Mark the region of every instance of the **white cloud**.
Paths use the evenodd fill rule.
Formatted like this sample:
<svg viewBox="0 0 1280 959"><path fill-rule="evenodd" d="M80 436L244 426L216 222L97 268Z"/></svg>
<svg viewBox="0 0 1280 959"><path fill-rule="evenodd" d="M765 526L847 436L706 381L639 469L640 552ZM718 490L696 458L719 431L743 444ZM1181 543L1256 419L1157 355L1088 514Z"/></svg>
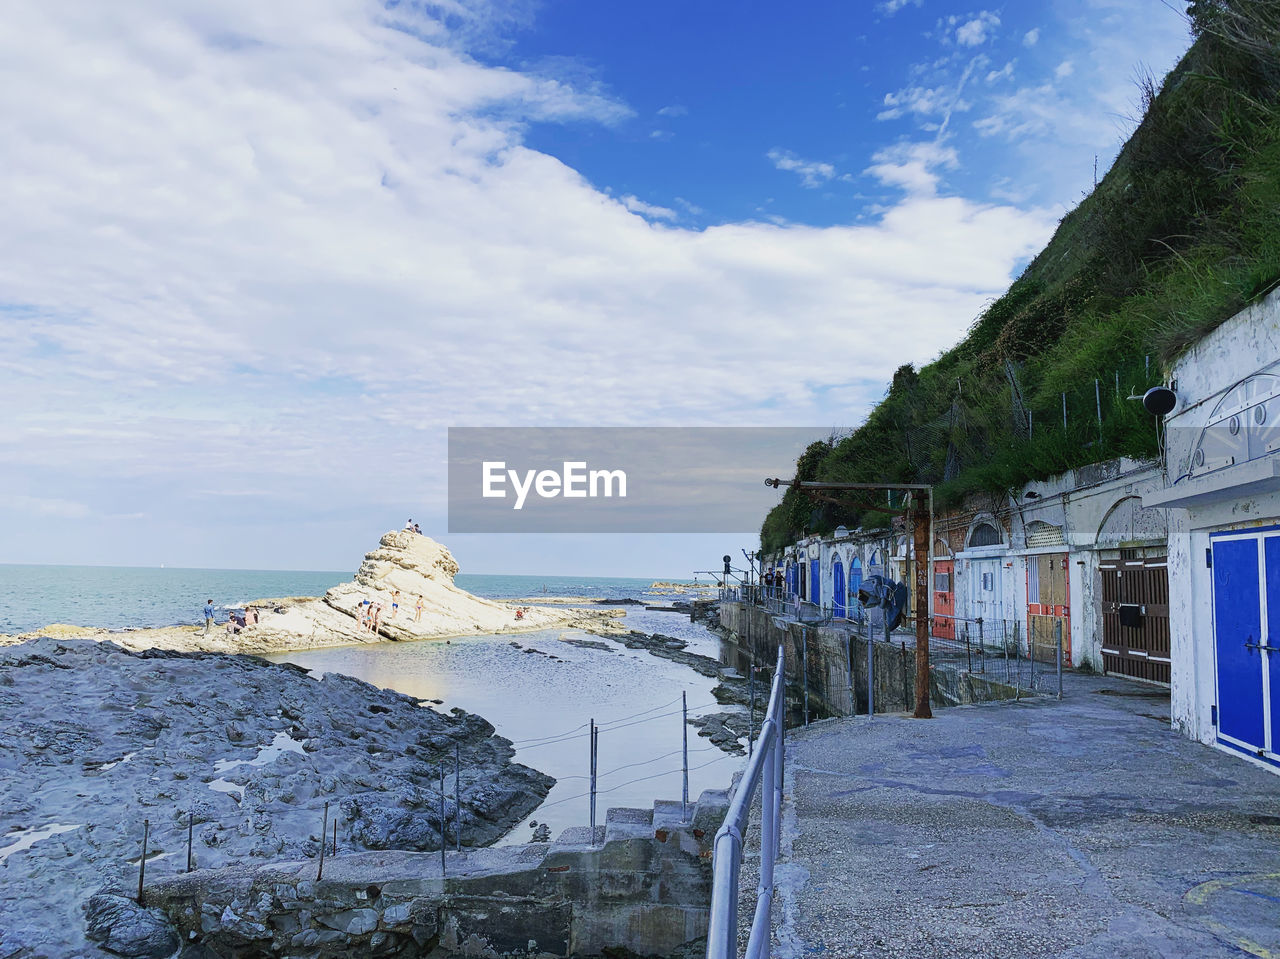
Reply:
<svg viewBox="0 0 1280 959"><path fill-rule="evenodd" d="M886 15L892 15L909 5L913 5L917 7L921 6L922 0L884 0L875 7L880 12Z"/></svg>
<svg viewBox="0 0 1280 959"><path fill-rule="evenodd" d="M991 11L981 11L970 19L963 22L956 27L954 35L956 43L962 46L972 47L984 44L992 35L1001 22L999 16Z"/></svg>
<svg viewBox="0 0 1280 959"><path fill-rule="evenodd" d="M802 185L807 188L817 188L837 175L835 167L829 163L804 160L791 151L773 148L766 155L778 170L796 173L801 179Z"/></svg>
<svg viewBox="0 0 1280 959"><path fill-rule="evenodd" d="M1068 60L1061 63L1055 68L1054 75L1056 79L1061 80L1071 76L1074 71L1074 66L1072 62Z"/></svg>
<svg viewBox="0 0 1280 959"><path fill-rule="evenodd" d="M630 111L590 85L483 65L465 54L465 44L414 4L388 9L359 0L266 4L242 0L191 7L141 0L130 5L16 6L0 36L0 106L7 121L0 198L9 228L0 232L0 401L8 426L0 435L0 499L31 507L0 526L0 558L22 559L59 517L89 556L88 537L186 543L188 565L199 565L211 541L248 566L278 547L274 562L315 565L314 547L340 534L363 547L377 523L440 507L446 425L810 422L849 416L826 406L823 387L862 379L879 383L900 362L928 360L955 337L1053 228L1051 214L931 193L950 160L942 149L877 156L873 174L909 193L868 223L824 228L750 221L692 230L645 220L666 208L613 198L557 159L526 147L522 131L533 118L612 123ZM836 168L776 150L775 164L817 184L834 179ZM127 529L94 526L106 512L147 514ZM267 496L204 497L212 489L271 491ZM865 334L888 324L900 334L891 344Z"/></svg>
<svg viewBox="0 0 1280 959"><path fill-rule="evenodd" d="M667 117L679 117L686 116L689 111L684 105L669 105L661 108L657 111L657 115Z"/></svg>
<svg viewBox="0 0 1280 959"><path fill-rule="evenodd" d="M1014 68L1016 64L1016 60L1011 60L1004 65L999 71L989 71L985 77L985 83L990 84L1003 80L1008 80L1013 78Z"/></svg>
<svg viewBox="0 0 1280 959"><path fill-rule="evenodd" d="M1024 46L1028 47L1033 47L1038 43L1040 36L1040 28L1033 28L1025 33L1022 41Z"/></svg>
<svg viewBox="0 0 1280 959"><path fill-rule="evenodd" d="M873 158L873 164L865 171L884 184L900 188L913 197L926 197L935 195L941 178L938 169L955 169L958 165L958 155L954 149L935 142L903 143L877 152Z"/></svg>
<svg viewBox="0 0 1280 959"><path fill-rule="evenodd" d="M633 195L627 195L619 198L626 209L651 219L674 220L678 218L678 214L674 210L644 202Z"/></svg>

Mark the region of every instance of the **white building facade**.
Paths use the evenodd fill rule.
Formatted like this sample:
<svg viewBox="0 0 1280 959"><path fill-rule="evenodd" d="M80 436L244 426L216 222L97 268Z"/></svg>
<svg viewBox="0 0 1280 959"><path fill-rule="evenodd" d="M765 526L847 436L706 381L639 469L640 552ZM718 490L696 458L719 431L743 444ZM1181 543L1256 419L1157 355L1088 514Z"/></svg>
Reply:
<svg viewBox="0 0 1280 959"><path fill-rule="evenodd" d="M1170 611L1173 634L1172 720L1184 734L1280 770L1280 294L1274 294L1228 321L1179 358L1170 375L1178 403L1166 419L1165 485L1143 497L1144 506L1166 510L1169 524Z"/></svg>

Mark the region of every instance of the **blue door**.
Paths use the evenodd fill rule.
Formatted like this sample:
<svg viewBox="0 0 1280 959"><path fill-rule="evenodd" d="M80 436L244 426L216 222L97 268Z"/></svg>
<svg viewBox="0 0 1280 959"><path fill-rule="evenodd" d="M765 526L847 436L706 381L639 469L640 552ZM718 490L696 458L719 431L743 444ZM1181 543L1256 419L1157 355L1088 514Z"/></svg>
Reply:
<svg viewBox="0 0 1280 959"><path fill-rule="evenodd" d="M1280 744L1280 731L1275 727L1280 718L1280 534L1226 534L1212 539L1213 609L1217 681L1218 742L1258 757L1275 760L1275 750Z"/></svg>
<svg viewBox="0 0 1280 959"><path fill-rule="evenodd" d="M845 583L844 568L838 557L833 563L833 589L832 612L834 617L841 618L846 616L845 603Z"/></svg>
<svg viewBox="0 0 1280 959"><path fill-rule="evenodd" d="M1273 761L1280 759L1280 535L1272 534L1264 538L1266 604L1267 612L1266 649L1259 651L1266 663L1264 682L1268 696L1267 708L1268 734L1266 749Z"/></svg>
<svg viewBox="0 0 1280 959"><path fill-rule="evenodd" d="M854 557L851 561L848 579L849 610L855 613L862 607L857 597L858 592L862 579L862 570L859 558Z"/></svg>
<svg viewBox="0 0 1280 959"><path fill-rule="evenodd" d="M809 601L816 605L820 605L820 560L814 559L810 561L810 592Z"/></svg>

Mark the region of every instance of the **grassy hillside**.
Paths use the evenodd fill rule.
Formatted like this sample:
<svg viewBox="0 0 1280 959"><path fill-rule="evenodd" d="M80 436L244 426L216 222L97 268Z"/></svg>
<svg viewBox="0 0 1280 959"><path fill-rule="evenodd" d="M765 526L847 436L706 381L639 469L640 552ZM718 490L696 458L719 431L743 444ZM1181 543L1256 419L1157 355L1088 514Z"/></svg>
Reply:
<svg viewBox="0 0 1280 959"><path fill-rule="evenodd" d="M963 341L920 370L908 365L896 370L885 398L854 433L834 443L815 443L796 464L799 478L834 481L935 482L942 505L956 505L975 492L998 493L1076 466L1120 456L1150 457L1157 453L1155 423L1128 395L1161 381L1165 366L1190 344L1280 283L1280 5L1275 0L1198 0L1189 6L1196 42L1161 86L1144 89L1144 118L1101 183L1062 221L1050 242L1009 289L978 318ZM806 532L878 523L883 517L834 506L820 508L791 491L762 524L762 547L773 551Z"/></svg>

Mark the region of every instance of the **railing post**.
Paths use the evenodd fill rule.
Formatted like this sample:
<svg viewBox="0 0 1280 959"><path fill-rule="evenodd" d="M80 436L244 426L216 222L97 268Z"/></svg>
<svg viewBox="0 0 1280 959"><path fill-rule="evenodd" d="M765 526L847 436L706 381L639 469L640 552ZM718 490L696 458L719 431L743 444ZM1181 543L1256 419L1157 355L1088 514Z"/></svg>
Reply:
<svg viewBox="0 0 1280 959"><path fill-rule="evenodd" d="M1056 625L1056 667L1057 689L1057 698L1061 701L1063 693L1062 667L1063 651L1062 619L1058 618Z"/></svg>
<svg viewBox="0 0 1280 959"><path fill-rule="evenodd" d="M809 687L807 671L807 630L803 625L801 629L802 635L802 661L801 665L803 692L804 726L809 726Z"/></svg>
<svg viewBox="0 0 1280 959"><path fill-rule="evenodd" d="M682 764L683 774L682 797L682 822L688 822L689 778L688 749L688 727L687 704L687 693L682 690Z"/></svg>
<svg viewBox="0 0 1280 959"><path fill-rule="evenodd" d="M848 693L850 701L850 716L856 715L856 701L854 697L854 673L853 652L852 648L853 636L852 631L847 638L846 653L848 676Z"/></svg>
<svg viewBox="0 0 1280 959"><path fill-rule="evenodd" d="M871 719L874 715L874 643L872 639L870 627L868 625L867 636L867 684L868 706L868 718Z"/></svg>
<svg viewBox="0 0 1280 959"><path fill-rule="evenodd" d="M596 816L596 795L597 783L596 774L597 770L596 763L596 728L592 717L589 721L589 760L590 792L590 845L595 846Z"/></svg>
<svg viewBox="0 0 1280 959"><path fill-rule="evenodd" d="M761 804L761 860L759 886L759 895L771 894L773 885L773 872L778 841L775 805L777 800L776 791L776 779L777 771L775 761L778 740L776 733L768 747L770 752L764 759ZM775 721L766 719L766 724Z"/></svg>
<svg viewBox="0 0 1280 959"><path fill-rule="evenodd" d="M137 893L137 902L140 906L144 905L144 887L145 869L148 852L149 830L149 819L144 819L144 833L142 843L141 855L139 861L139 871Z"/></svg>
<svg viewBox="0 0 1280 959"><path fill-rule="evenodd" d="M446 822L445 777L445 770L443 760L439 768L439 807L440 829L440 852L442 872L442 883L447 873L446 862L447 841Z"/></svg>

